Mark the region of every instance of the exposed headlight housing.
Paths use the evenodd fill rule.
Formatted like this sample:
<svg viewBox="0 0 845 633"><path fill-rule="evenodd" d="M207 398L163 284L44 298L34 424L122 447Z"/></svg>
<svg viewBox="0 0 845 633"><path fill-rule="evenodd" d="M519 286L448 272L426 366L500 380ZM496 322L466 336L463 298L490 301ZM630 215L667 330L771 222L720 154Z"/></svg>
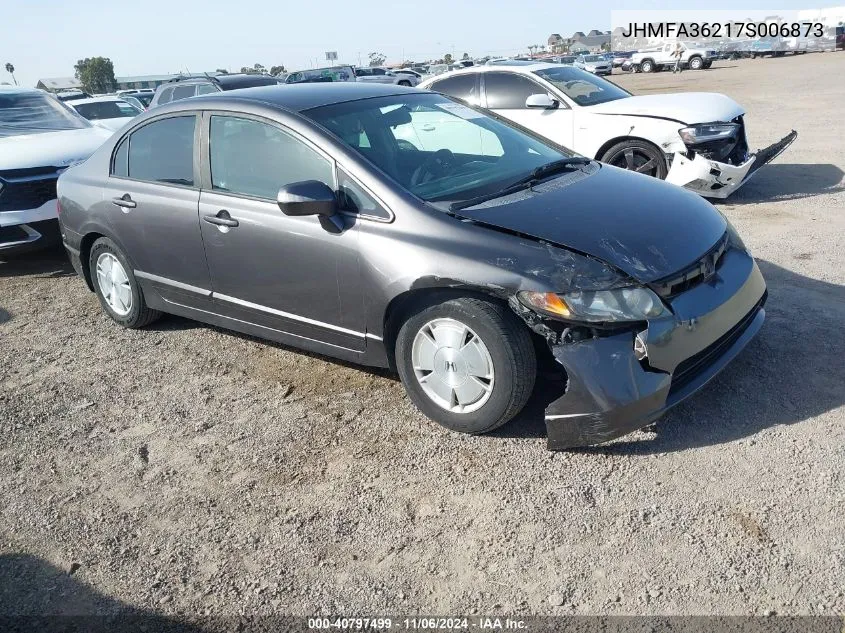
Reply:
<svg viewBox="0 0 845 633"><path fill-rule="evenodd" d="M559 294L527 291L518 293L519 300L525 305L544 315L567 320L589 323L610 323L644 321L665 315L667 310L657 295L646 287L625 287L611 290L577 290Z"/></svg>
<svg viewBox="0 0 845 633"><path fill-rule="evenodd" d="M733 123L706 123L680 129L679 134L686 145L694 145L728 139L736 136L740 128L739 124Z"/></svg>

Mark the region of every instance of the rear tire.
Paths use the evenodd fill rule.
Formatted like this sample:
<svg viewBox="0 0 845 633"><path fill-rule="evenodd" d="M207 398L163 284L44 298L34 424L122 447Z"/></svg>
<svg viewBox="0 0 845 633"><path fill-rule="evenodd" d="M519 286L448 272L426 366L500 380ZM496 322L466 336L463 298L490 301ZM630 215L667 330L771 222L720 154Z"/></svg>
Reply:
<svg viewBox="0 0 845 633"><path fill-rule="evenodd" d="M133 270L126 257L115 243L108 238L103 237L96 240L92 246L89 256L89 265L90 275L94 289L104 311L114 321L123 327L134 329L143 327L158 319L162 315L159 311L149 308L145 303L143 292L134 275Z"/></svg>
<svg viewBox="0 0 845 633"><path fill-rule="evenodd" d="M406 87L411 87L411 83L409 81L403 80L399 82L398 81L398 85Z"/></svg>
<svg viewBox="0 0 845 633"><path fill-rule="evenodd" d="M523 409L532 392L536 376L536 357L532 339L527 328L510 309L503 304L484 299L464 297L445 300L441 297L432 297L418 304L398 332L395 349L397 369L410 399L426 416L450 430L472 434L487 433L507 423Z"/></svg>

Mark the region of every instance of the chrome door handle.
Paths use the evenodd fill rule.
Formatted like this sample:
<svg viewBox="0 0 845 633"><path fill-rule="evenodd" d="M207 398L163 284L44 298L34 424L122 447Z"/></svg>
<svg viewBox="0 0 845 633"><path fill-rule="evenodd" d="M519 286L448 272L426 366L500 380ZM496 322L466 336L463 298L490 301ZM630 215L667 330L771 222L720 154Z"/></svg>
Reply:
<svg viewBox="0 0 845 633"><path fill-rule="evenodd" d="M135 201L132 200L130 194L127 193L120 197L112 198L112 203L118 207L127 208L136 208L137 205Z"/></svg>

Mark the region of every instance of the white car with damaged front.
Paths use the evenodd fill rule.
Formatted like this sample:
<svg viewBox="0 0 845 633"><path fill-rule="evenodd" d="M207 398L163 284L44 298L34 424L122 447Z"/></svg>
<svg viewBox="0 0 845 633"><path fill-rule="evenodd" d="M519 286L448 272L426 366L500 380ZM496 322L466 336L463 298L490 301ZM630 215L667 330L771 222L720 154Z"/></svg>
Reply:
<svg viewBox="0 0 845 633"><path fill-rule="evenodd" d="M59 174L71 165L84 161L111 135L111 131L92 125L54 97L40 90L4 86L0 86L0 256L21 252L58 240L56 185Z"/></svg>
<svg viewBox="0 0 845 633"><path fill-rule="evenodd" d="M418 86L456 97L474 105L484 107L536 133L586 156L620 167L663 179L711 198L725 198L738 189L758 169L778 155L798 136L794 130L777 143L756 153L749 153L745 134L744 109L729 97L715 93L682 93L635 96L613 83L580 69L554 64L538 63L530 65L474 67L428 79ZM436 126L429 121L427 133L436 133Z"/></svg>

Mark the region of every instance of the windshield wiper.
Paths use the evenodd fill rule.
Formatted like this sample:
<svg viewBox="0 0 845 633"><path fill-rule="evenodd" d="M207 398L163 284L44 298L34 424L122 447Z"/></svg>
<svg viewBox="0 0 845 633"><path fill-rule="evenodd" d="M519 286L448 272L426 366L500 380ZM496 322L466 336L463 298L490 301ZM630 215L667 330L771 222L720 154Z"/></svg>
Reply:
<svg viewBox="0 0 845 633"><path fill-rule="evenodd" d="M503 197L532 186L540 179L572 168L576 166L589 164L591 160L585 157L575 156L554 161L536 168L526 176L500 190L484 195L453 203L449 207L450 212L474 206L493 199Z"/></svg>

